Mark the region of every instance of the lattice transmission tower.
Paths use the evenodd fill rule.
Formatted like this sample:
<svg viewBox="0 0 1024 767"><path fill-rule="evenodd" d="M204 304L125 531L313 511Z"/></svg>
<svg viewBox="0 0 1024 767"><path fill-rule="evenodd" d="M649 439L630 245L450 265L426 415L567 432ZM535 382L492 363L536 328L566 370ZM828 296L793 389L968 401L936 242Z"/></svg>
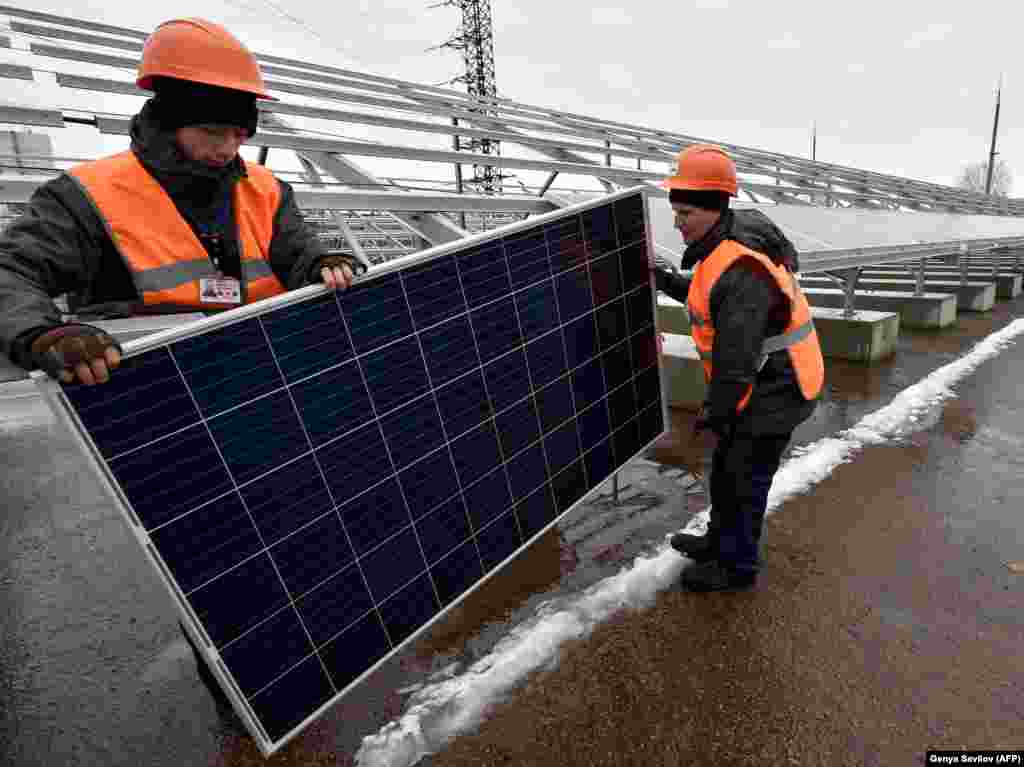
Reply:
<svg viewBox="0 0 1024 767"><path fill-rule="evenodd" d="M462 20L455 35L439 47L461 51L464 62L464 73L448 82L465 84L468 94L480 100L480 106L469 110L483 117L496 116L495 112L486 108L497 95L493 46L493 36L490 0L446 0L432 7L458 7L462 13ZM494 166L474 164L472 179L457 179L462 184L472 185L477 193L490 194L501 193L502 176ZM459 138L455 142L456 149L487 155L500 155L500 141L484 138Z"/></svg>

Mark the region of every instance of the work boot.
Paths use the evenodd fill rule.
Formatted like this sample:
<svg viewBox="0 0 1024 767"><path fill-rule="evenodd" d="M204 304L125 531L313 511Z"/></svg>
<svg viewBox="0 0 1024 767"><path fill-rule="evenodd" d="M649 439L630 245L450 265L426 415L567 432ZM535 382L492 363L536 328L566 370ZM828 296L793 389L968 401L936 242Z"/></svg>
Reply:
<svg viewBox="0 0 1024 767"><path fill-rule="evenodd" d="M716 557L717 551L707 535L699 536L683 533L677 533L670 538L670 546L681 554L699 563L708 561Z"/></svg>
<svg viewBox="0 0 1024 767"><path fill-rule="evenodd" d="M756 579L756 572L740 571L725 567L716 558L696 565L683 571L680 581L682 588L691 591L702 592L745 589L755 585Z"/></svg>

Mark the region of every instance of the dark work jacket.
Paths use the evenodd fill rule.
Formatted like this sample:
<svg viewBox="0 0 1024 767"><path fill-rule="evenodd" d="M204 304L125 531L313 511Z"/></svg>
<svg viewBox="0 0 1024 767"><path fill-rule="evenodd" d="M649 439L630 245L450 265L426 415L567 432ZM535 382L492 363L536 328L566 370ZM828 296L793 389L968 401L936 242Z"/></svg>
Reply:
<svg viewBox="0 0 1024 767"><path fill-rule="evenodd" d="M757 364L764 339L784 332L790 318L786 300L767 271L751 259L741 259L720 276L710 294L710 309L715 335L712 363L713 375L707 396L712 417L719 421L734 420L737 432L759 436L788 434L813 413L817 401L804 400L787 352L783 350L771 354L759 372ZM796 251L786 237L759 211L736 210L726 212L702 240L687 246L682 265L687 268L710 255L723 240L730 239L770 257L776 263L796 263ZM686 303L690 284L688 277L658 268L655 273L658 288L677 301ZM736 417L735 410L750 383L754 387L748 406Z"/></svg>
<svg viewBox="0 0 1024 767"><path fill-rule="evenodd" d="M116 250L101 217L75 181L64 173L39 187L30 198L27 211L0 234L0 351L26 370L32 368L27 349L39 334L62 323L61 315L51 298L67 293L78 296L76 313L82 321L130 316L130 305L142 302L127 267ZM151 101L131 121L131 149L172 199L179 212L197 234L201 228L219 230L225 243L221 265L226 275L239 276L240 268L234 212L231 203L234 184L246 174L245 163L239 156L225 168L217 169L187 160L176 146L172 134L161 130L152 116ZM315 281L318 262L325 254L321 243L300 216L290 184L280 181L281 199L275 218L269 256L272 272L289 291Z"/></svg>

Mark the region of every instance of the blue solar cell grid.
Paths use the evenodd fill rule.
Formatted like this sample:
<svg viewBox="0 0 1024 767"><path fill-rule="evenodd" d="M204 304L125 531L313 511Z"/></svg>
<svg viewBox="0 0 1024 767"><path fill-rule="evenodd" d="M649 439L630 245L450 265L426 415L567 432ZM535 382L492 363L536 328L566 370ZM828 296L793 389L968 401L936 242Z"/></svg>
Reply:
<svg viewBox="0 0 1024 767"><path fill-rule="evenodd" d="M642 195L634 194L394 271L339 292L274 309L128 358L106 386L62 388L106 466L256 718L267 742L274 745L492 571L659 434L664 429Z"/></svg>

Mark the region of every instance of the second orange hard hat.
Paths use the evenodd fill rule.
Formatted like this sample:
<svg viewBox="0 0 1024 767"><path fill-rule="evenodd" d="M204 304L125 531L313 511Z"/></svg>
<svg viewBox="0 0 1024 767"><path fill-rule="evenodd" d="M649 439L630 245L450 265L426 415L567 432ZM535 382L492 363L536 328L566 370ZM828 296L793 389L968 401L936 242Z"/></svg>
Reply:
<svg viewBox="0 0 1024 767"><path fill-rule="evenodd" d="M736 197L738 190L736 166L725 150L718 146L707 144L694 144L681 151L678 157L677 174L665 179L661 184L662 188L671 189L702 191L722 191Z"/></svg>
<svg viewBox="0 0 1024 767"><path fill-rule="evenodd" d="M168 21L158 26L146 41L138 71L137 84L142 89L153 90L153 79L159 77L167 77L250 93L258 98L277 100L268 93L256 58L244 45L221 25L198 18L183 18Z"/></svg>

